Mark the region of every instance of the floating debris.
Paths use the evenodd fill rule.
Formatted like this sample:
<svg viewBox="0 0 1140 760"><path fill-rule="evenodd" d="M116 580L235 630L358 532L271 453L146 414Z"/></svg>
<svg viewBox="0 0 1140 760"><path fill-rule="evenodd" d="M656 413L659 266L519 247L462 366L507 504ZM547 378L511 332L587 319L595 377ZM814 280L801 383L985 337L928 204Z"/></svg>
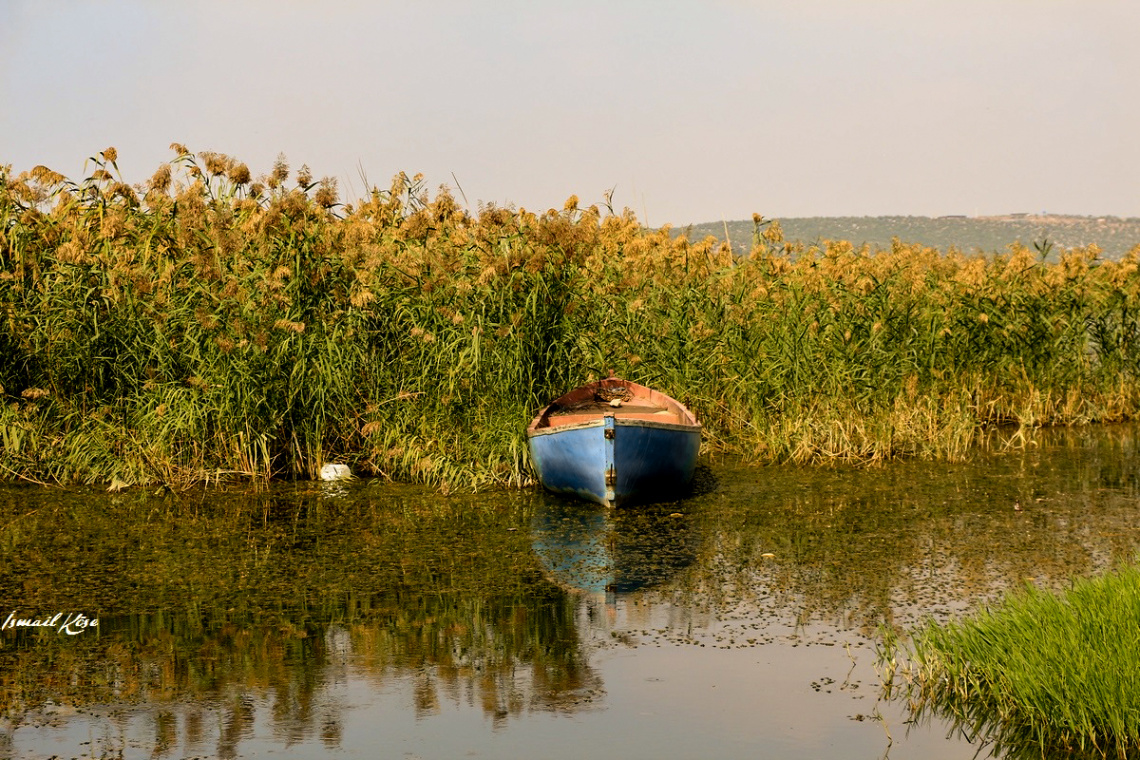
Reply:
<svg viewBox="0 0 1140 760"><path fill-rule="evenodd" d="M354 479L351 470L346 464L324 464L320 471L320 479L324 481L341 481Z"/></svg>

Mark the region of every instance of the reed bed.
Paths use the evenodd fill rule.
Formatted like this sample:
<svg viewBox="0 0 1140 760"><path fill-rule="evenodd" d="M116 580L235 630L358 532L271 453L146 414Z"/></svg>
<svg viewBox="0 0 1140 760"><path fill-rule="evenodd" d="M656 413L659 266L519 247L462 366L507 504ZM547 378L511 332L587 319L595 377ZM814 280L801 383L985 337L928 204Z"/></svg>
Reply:
<svg viewBox="0 0 1140 760"><path fill-rule="evenodd" d="M1119 261L1102 261L1095 247L1048 253L1014 243L1002 256L968 256L900 243L875 251L838 241L807 247L785 241L778 224L756 217L753 252L742 259L711 238L699 241L642 226L630 211L568 202L541 213L489 205L469 212L445 189L429 194L420 178L401 174L357 203L339 204L335 183L279 162L262 178L231 157L174 146L176 157L143 186L129 187L119 176L114 148L92 157L90 176L74 182L42 166L21 175L0 171L0 475L43 482L162 483L176 487L227 477L313 477L323 462L347 462L359 472L453 489L528 485L533 478L522 428L550 398L610 370L673 395L692 407L706 426L706 450L743 454L758 460L880 460L901 456L960 457L987 424L1072 424L1132 417L1138 408L1140 248Z"/></svg>
<svg viewBox="0 0 1140 760"><path fill-rule="evenodd" d="M896 641L888 645L883 661L896 663L905 652L905 692L916 714L937 713L953 719L969 732L995 743L995 752L1009 751L1012 756L1125 758L1140 755L1140 595L1140 566L1132 565L1100 578L1077 581L1067 593L1057 594L1029 587L965 620L940 625L932 622L918 631L904 651Z"/></svg>

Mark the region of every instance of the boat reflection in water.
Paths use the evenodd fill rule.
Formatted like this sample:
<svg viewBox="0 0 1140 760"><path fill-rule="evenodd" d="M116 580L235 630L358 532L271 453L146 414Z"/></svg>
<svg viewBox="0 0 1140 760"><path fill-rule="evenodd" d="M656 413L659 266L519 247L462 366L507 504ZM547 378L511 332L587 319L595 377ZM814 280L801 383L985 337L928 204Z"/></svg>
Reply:
<svg viewBox="0 0 1140 760"><path fill-rule="evenodd" d="M533 548L549 579L564 589L585 595L588 599L613 604L617 595L659 585L693 562L696 557L696 540L689 517L676 510L676 504L643 506L636 509L612 509L601 505L552 496L545 499L536 507L531 526Z"/></svg>

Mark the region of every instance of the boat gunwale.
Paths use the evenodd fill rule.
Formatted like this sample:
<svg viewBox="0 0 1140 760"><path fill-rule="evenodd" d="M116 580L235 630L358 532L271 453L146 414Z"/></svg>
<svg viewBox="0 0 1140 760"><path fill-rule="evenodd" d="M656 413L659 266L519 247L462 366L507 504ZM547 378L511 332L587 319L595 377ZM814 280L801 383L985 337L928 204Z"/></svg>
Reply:
<svg viewBox="0 0 1140 760"><path fill-rule="evenodd" d="M584 428L603 425L606 415L615 416L615 423L627 424L631 422L646 423L656 423L644 426L668 429L701 431L702 427L694 414L682 403L662 392L634 382L612 376L579 386L556 398L541 410L528 426L527 437L566 430ZM602 409L597 419L563 425L553 425L550 421L550 414L557 409L567 406L573 401L594 394L600 389L618 387L628 389L635 396L660 403L663 409L674 411L682 421L678 423L653 421L642 418L621 418L614 413L621 408L616 406L611 413Z"/></svg>
<svg viewBox="0 0 1140 760"><path fill-rule="evenodd" d="M699 432L703 429L700 423L676 423L641 419L637 418L621 418L615 416L615 427L640 427L651 428L681 432ZM565 431L588 429L595 427L604 427L605 416L593 420L563 425L536 428L533 424L526 431L528 437L554 434Z"/></svg>

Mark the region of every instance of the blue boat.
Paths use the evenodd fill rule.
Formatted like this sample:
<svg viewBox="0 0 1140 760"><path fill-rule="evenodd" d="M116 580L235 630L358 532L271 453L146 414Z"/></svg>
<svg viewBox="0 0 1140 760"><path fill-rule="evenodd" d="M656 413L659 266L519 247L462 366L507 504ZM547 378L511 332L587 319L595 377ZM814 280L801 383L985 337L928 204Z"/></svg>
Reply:
<svg viewBox="0 0 1140 760"><path fill-rule="evenodd" d="M681 497L692 478L701 440L701 425L685 406L663 393L613 376L575 389L557 399L539 413L527 428L531 457L542 484L551 491L575 495L608 507L640 501L663 500Z"/></svg>

